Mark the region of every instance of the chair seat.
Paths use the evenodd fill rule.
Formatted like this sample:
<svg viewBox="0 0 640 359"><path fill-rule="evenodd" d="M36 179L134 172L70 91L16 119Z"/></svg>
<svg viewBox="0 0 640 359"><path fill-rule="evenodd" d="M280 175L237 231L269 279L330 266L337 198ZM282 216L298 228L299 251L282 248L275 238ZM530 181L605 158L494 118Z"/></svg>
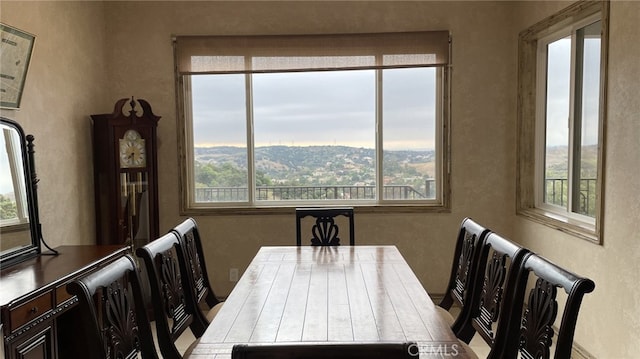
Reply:
<svg viewBox="0 0 640 359"><path fill-rule="evenodd" d="M436 306L437 312L438 310L438 315L445 320L448 326L451 327L455 321L454 317L450 312L443 308L439 306Z"/></svg>
<svg viewBox="0 0 640 359"><path fill-rule="evenodd" d="M225 302L221 302L217 304L207 312L206 317L210 324L215 317L221 308L224 303Z"/></svg>
<svg viewBox="0 0 640 359"><path fill-rule="evenodd" d="M183 359L185 359L189 358L194 348L196 347L200 340L200 338L197 338L197 339L193 341L182 355Z"/></svg>
<svg viewBox="0 0 640 359"><path fill-rule="evenodd" d="M479 358L475 352L473 350L470 345L461 340L459 340L459 342L462 347L467 354L469 358L474 359L479 359Z"/></svg>

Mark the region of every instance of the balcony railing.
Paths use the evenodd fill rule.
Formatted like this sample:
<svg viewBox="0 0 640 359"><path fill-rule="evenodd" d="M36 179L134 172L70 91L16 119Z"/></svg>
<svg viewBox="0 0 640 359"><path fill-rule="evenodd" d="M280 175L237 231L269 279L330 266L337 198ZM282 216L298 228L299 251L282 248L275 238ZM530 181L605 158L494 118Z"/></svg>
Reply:
<svg viewBox="0 0 640 359"><path fill-rule="evenodd" d="M327 186L261 186L256 188L255 199L264 201L277 200L371 200L376 198L376 186L370 185L331 185ZM248 189L244 187L202 187L196 189L196 202L221 202L248 201ZM417 190L413 187L408 185L383 185L384 195L385 200L404 200L431 199L435 198L435 179L427 179L423 191Z"/></svg>
<svg viewBox="0 0 640 359"><path fill-rule="evenodd" d="M596 189L596 178L580 179L580 189L578 203L578 208L573 209L578 213L594 217L595 217ZM545 201L546 203L567 207L568 195L568 179L558 178L546 178L545 194L546 192Z"/></svg>

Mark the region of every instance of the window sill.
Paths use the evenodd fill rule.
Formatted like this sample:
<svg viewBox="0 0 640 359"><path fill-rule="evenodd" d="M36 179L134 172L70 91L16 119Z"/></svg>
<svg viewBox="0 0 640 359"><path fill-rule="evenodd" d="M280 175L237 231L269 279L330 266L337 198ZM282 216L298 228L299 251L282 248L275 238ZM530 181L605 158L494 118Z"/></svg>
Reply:
<svg viewBox="0 0 640 359"><path fill-rule="evenodd" d="M601 244L601 235L595 227L594 225L574 220L562 215L537 208L528 208L524 209L518 209L517 214L533 221L562 232L588 241L595 244Z"/></svg>
<svg viewBox="0 0 640 359"><path fill-rule="evenodd" d="M6 233L19 232L28 231L30 230L30 226L29 222L21 223L18 222L20 221L11 221L11 223L2 224L0 227L0 233Z"/></svg>

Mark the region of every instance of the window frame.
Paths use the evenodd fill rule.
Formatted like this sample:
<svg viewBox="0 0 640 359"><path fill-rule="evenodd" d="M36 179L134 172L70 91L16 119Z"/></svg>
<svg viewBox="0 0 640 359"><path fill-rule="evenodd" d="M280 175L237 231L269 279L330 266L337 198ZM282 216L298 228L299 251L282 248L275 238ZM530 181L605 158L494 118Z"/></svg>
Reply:
<svg viewBox="0 0 640 359"><path fill-rule="evenodd" d="M179 163L180 178L179 189L181 215L232 214L275 214L288 213L297 206L311 205L316 206L347 205L358 208L358 212L450 212L450 123L451 63L435 67L440 75L436 76L436 93L437 113L435 122L436 130L436 163L437 193L436 198L424 201L406 200L385 200L381 198L371 201L360 201L356 200L346 201L275 201L271 202L251 201L252 195L247 202L196 203L194 199L194 166L190 165L194 158L190 76L181 74L176 68L176 80ZM377 134L382 133L381 105L376 105L375 132L376 130L375 151L380 154L376 159L376 186L378 194L382 185L382 138ZM250 170L253 166L253 121L247 118L247 143L252 145L247 150L247 159L250 163L248 181L248 188L255 188L255 170ZM376 101L380 101L381 86L376 84ZM377 84L381 81L381 69L376 69ZM246 117L252 117L249 112ZM247 90L249 98L251 93ZM250 88L249 82L246 87ZM449 52L451 47L449 42Z"/></svg>
<svg viewBox="0 0 640 359"><path fill-rule="evenodd" d="M609 1L580 1L545 19L520 33L519 38L518 103L518 128L516 213L534 221L594 243L601 244L603 231L602 227L604 196L604 159L607 101L606 97L609 15ZM540 43L551 43L550 38L562 38L559 34L564 31L567 36L572 35L574 30L585 25L596 18L600 19L602 27L600 66L600 103L599 110L597 168L595 218L590 217L573 212L559 210L554 206L543 203L544 177L545 140L546 130L544 126L546 106L546 89L538 87L540 80L547 77L546 64L541 64L542 60L546 61L546 50L544 60L541 56ZM572 73L571 96L574 96L575 84ZM574 163L569 163L568 171L573 172ZM575 45L572 40L572 58ZM573 63L570 71L574 72ZM569 136L573 137L571 128Z"/></svg>

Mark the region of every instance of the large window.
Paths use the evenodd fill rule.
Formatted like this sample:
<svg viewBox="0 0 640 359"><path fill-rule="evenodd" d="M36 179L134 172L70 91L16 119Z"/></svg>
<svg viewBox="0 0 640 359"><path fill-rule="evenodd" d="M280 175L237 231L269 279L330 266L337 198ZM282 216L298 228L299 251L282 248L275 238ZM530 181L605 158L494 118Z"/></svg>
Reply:
<svg viewBox="0 0 640 359"><path fill-rule="evenodd" d="M606 54L606 11L601 10L606 3L595 2L586 3L582 2L539 24L521 34L521 53L520 114L521 118L520 135L520 213L591 239L599 239L599 223L602 198L602 130L604 126L605 101L603 87L605 82Z"/></svg>
<svg viewBox="0 0 640 359"><path fill-rule="evenodd" d="M211 208L274 207L305 205L343 204L371 206L443 208L447 206L446 189L448 176L445 172L447 98L448 32L383 34L276 37L189 37L176 39L176 55L180 111L185 129L183 175L184 182L183 211Z"/></svg>

